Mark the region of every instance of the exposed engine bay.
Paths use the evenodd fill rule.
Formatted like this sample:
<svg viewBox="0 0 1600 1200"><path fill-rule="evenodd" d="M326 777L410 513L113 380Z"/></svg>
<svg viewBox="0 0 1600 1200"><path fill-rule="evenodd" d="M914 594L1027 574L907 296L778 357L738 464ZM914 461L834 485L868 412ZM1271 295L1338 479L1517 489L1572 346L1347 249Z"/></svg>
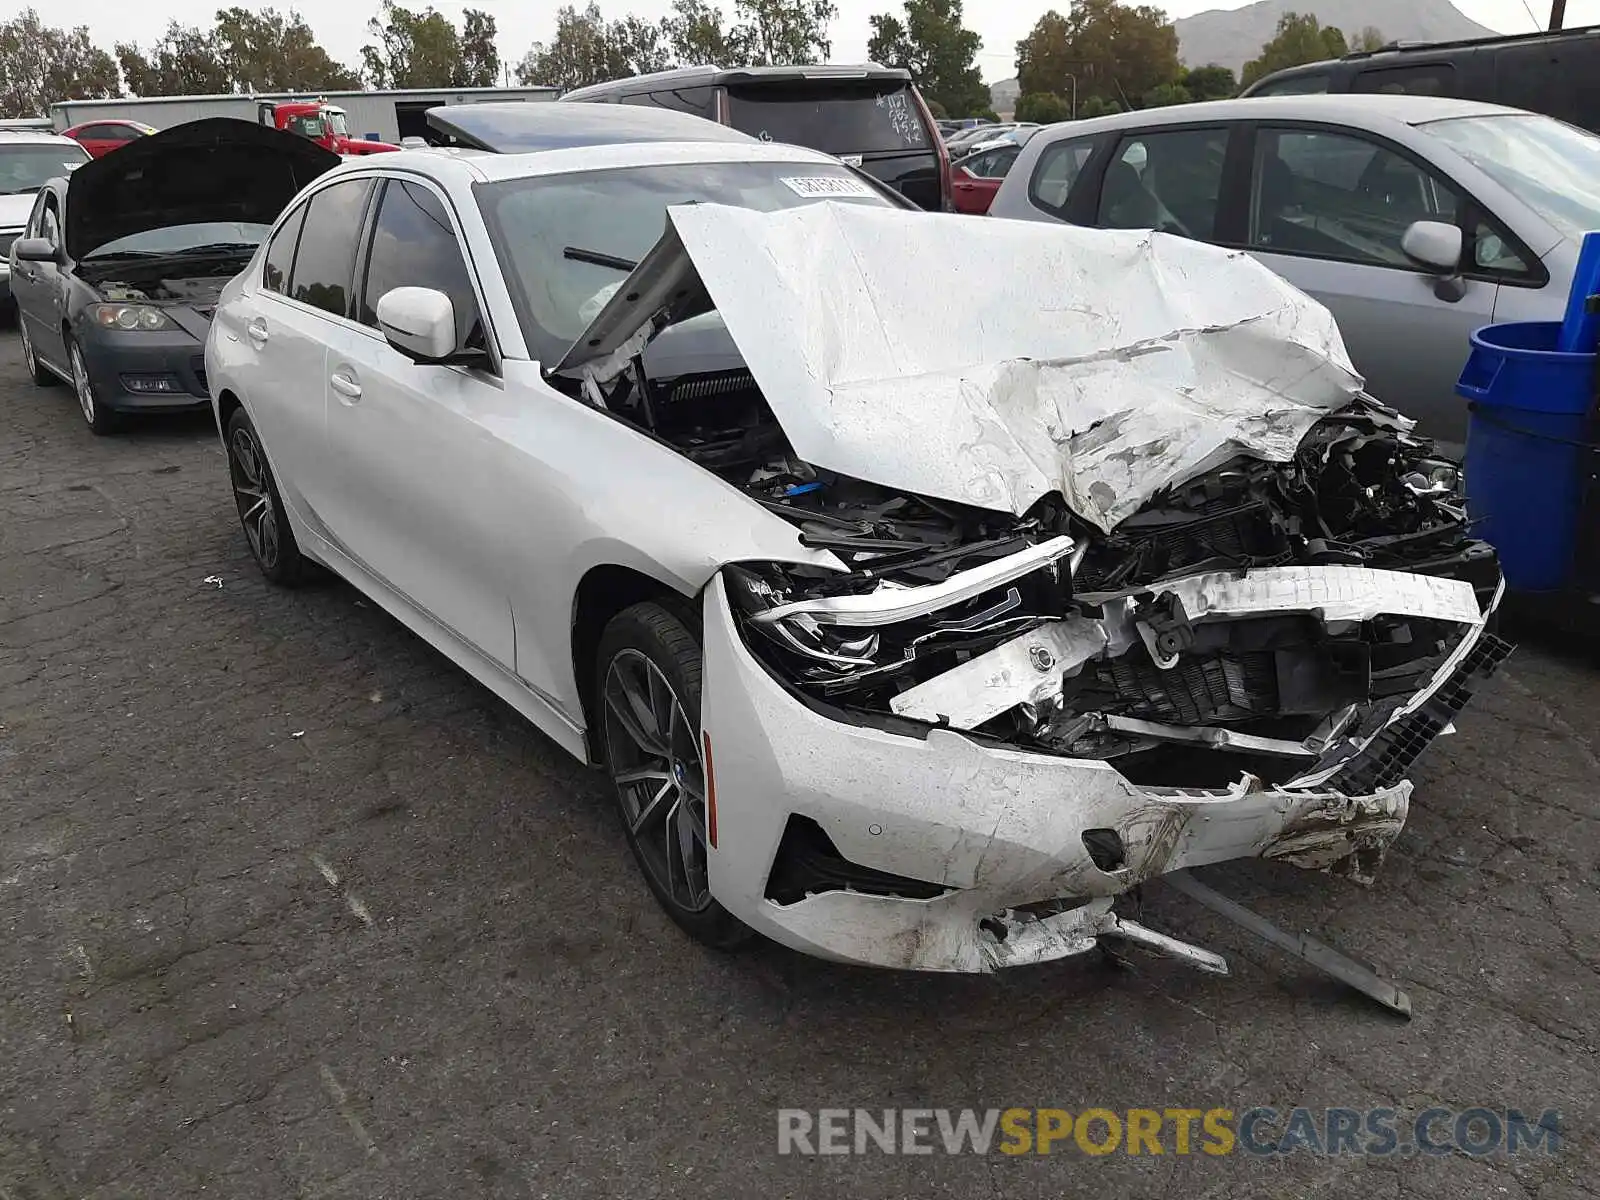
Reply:
<svg viewBox="0 0 1600 1200"><path fill-rule="evenodd" d="M804 544L832 552L847 571L745 563L725 570L752 651L797 695L862 720L947 726L1034 752L1112 761L1129 780L1152 786L1226 786L1246 770L1271 783L1297 778L1379 727L1440 669L1500 582L1494 551L1470 535L1455 466L1395 413L1364 396L1316 424L1287 463L1242 456L1158 494L1107 534L1079 519L1053 494L1018 516L897 492L798 460L750 373L740 367L674 374L677 328L668 328L599 397L609 411L660 439L798 527ZM1361 590L1373 582L1407 594L1375 614L1323 594L1330 586ZM1230 593L1252 571L1250 600Z"/></svg>
<svg viewBox="0 0 1600 1200"><path fill-rule="evenodd" d="M98 290L106 301L114 303L162 302L193 305L207 315L215 306L224 288L249 262L250 252L201 257L176 255L142 260L120 259L96 265L92 260L79 266L79 275Z"/></svg>

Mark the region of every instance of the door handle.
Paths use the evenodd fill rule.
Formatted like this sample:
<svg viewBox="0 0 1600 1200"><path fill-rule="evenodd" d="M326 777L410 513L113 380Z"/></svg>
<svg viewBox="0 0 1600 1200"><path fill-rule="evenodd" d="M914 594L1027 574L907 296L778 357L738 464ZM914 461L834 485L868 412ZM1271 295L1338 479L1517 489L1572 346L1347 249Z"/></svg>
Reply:
<svg viewBox="0 0 1600 1200"><path fill-rule="evenodd" d="M249 322L246 328L247 336L258 346L265 344L269 339L269 332L266 322L258 317Z"/></svg>
<svg viewBox="0 0 1600 1200"><path fill-rule="evenodd" d="M351 401L359 400L362 395L362 389L359 383L344 371L336 371L330 377L330 384L334 390Z"/></svg>

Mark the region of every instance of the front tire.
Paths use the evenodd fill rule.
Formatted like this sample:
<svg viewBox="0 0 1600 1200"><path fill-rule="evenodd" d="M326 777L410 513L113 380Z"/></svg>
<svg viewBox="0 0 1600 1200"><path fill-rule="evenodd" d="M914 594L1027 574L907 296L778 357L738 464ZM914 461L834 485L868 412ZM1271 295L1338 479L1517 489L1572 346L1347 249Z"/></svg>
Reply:
<svg viewBox="0 0 1600 1200"><path fill-rule="evenodd" d="M241 407L235 409L227 421L225 434L230 478L242 526L258 569L271 583L292 588L303 582L308 574L308 564L299 550L286 516L279 492L257 433L245 410Z"/></svg>
<svg viewBox="0 0 1600 1200"><path fill-rule="evenodd" d="M120 431L123 426L122 415L104 406L97 397L80 348L75 340L68 339L67 344L74 389L83 415L92 432L98 436L106 436Z"/></svg>
<svg viewBox="0 0 1600 1200"><path fill-rule="evenodd" d="M605 627L597 654L595 691L602 758L613 783L625 835L649 887L672 920L703 945L732 951L752 938L754 933L712 898L708 882L707 787L700 724L702 658L699 642L679 617L658 603L644 602L624 610Z"/></svg>

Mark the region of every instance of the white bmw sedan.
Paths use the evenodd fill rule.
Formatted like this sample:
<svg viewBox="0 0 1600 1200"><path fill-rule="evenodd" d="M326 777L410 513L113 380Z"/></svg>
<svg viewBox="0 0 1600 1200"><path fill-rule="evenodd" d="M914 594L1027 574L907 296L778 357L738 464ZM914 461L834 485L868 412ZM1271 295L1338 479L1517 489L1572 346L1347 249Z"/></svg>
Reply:
<svg viewBox="0 0 1600 1200"><path fill-rule="evenodd" d="M1464 524L1454 470L1398 416L1366 398L1327 312L1248 258L1178 238L904 212L881 187L825 154L726 135L626 141L638 111L592 106L590 143L523 153L408 151L346 163L306 188L219 303L207 349L207 370L244 532L265 576L290 585L314 562L345 578L577 756L609 772L628 839L651 889L676 922L705 943L729 947L757 932L809 953L878 966L977 972L1080 953L1113 936L1222 971L1219 956L1136 924L1114 908L1129 888L1186 867L1251 856L1368 880L1406 819L1411 765L1508 651L1484 629L1499 595L1496 559Z"/></svg>

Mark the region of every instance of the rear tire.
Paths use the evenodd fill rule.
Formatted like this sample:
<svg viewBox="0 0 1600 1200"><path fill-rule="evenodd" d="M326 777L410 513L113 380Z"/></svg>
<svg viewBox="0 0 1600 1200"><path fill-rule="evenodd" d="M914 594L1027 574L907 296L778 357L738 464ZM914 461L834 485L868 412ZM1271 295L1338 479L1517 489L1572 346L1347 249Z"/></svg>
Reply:
<svg viewBox="0 0 1600 1200"><path fill-rule="evenodd" d="M17 321L25 368L35 384L40 387L53 386L60 382L59 378L39 361L33 347L25 324L19 317Z"/></svg>
<svg viewBox="0 0 1600 1200"><path fill-rule="evenodd" d="M696 637L678 616L657 602L634 604L611 620L602 634L595 664L595 714L602 759L613 783L624 832L649 887L672 920L700 943L719 950L734 950L751 940L755 934L711 896L708 880L707 789L700 725L702 656Z"/></svg>
<svg viewBox="0 0 1600 1200"><path fill-rule="evenodd" d="M225 434L230 477L242 526L258 569L272 583L285 587L295 587L307 579L309 565L298 548L257 432L244 409L239 406L229 417Z"/></svg>

